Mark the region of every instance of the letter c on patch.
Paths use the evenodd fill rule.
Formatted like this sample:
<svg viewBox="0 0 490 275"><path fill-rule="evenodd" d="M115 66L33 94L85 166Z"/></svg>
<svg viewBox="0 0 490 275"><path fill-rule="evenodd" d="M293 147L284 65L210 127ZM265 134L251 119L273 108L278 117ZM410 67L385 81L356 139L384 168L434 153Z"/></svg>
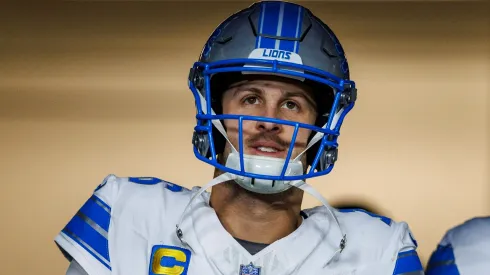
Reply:
<svg viewBox="0 0 490 275"><path fill-rule="evenodd" d="M165 246L161 245L153 246L150 267L150 275L183 275L187 274L189 264L191 255L189 250L177 247Z"/></svg>

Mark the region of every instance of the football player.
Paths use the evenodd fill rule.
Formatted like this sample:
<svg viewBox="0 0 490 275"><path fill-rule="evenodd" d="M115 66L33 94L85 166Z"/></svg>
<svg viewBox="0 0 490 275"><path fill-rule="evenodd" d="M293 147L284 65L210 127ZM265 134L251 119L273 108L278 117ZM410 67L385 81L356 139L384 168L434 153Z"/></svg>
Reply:
<svg viewBox="0 0 490 275"><path fill-rule="evenodd" d="M490 216L486 217L476 217L468 220L448 230L429 259L426 272L429 275L475 275L488 274L490 271Z"/></svg>
<svg viewBox="0 0 490 275"><path fill-rule="evenodd" d="M358 274L366 275L399 274L409 275L423 274L423 269L416 251L417 246L406 223L398 222L363 211L334 209L314 188L305 183L306 179L329 174L337 160L339 131L346 114L353 108L357 95L355 84L350 78L348 64L340 42L329 27L304 6L280 1L267 1L254 4L234 14L219 25L206 43L198 60L190 70L188 85L195 98L197 121L192 139L195 157L215 168L214 179L190 190L158 178L147 178L108 176L54 240L71 263L67 274L103 275L108 274L135 275L151 274L174 275L215 275ZM322 206L300 210L305 191L321 201Z"/></svg>

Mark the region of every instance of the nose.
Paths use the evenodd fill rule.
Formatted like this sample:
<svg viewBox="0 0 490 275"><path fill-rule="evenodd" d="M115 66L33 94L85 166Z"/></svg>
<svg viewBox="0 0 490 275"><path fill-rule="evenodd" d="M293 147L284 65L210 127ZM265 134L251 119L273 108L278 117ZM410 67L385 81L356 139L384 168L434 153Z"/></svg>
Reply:
<svg viewBox="0 0 490 275"><path fill-rule="evenodd" d="M271 122L257 121L256 124L256 129L261 132L274 132L279 133L282 129L282 124ZM264 117L278 119L275 108L267 108L266 106L266 110L264 110L265 115L264 113L263 115Z"/></svg>
<svg viewBox="0 0 490 275"><path fill-rule="evenodd" d="M280 132L281 128L282 128L280 124L269 122L258 121L256 129L262 132Z"/></svg>

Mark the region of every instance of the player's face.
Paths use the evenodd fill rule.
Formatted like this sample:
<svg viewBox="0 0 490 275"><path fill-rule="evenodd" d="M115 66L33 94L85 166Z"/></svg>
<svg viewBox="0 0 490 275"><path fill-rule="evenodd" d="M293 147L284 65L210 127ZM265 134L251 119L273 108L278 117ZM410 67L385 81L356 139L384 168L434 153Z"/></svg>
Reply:
<svg viewBox="0 0 490 275"><path fill-rule="evenodd" d="M310 124L314 124L316 119L316 106L311 93L308 88L298 83L264 79L256 79L235 83L224 93L222 99L223 113L266 117ZM248 120L244 120L242 125L244 150L245 154L273 157L286 159L288 153L295 127L288 125ZM291 158L292 160L300 153L306 149L308 138L312 131L300 128L298 132ZM239 151L239 122L235 120L225 120L224 124L227 130L227 134L234 147ZM225 158L231 152L231 148L227 142L225 149Z"/></svg>

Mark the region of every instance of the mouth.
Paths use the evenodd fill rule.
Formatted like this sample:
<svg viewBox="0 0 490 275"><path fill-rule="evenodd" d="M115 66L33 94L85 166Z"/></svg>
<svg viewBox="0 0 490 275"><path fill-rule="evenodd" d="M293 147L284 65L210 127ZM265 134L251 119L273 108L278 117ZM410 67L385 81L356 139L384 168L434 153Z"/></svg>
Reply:
<svg viewBox="0 0 490 275"><path fill-rule="evenodd" d="M285 148L276 143L272 142L258 142L251 145L250 148L252 152L250 153L253 155L267 156L269 157L284 158L286 157L286 153Z"/></svg>

